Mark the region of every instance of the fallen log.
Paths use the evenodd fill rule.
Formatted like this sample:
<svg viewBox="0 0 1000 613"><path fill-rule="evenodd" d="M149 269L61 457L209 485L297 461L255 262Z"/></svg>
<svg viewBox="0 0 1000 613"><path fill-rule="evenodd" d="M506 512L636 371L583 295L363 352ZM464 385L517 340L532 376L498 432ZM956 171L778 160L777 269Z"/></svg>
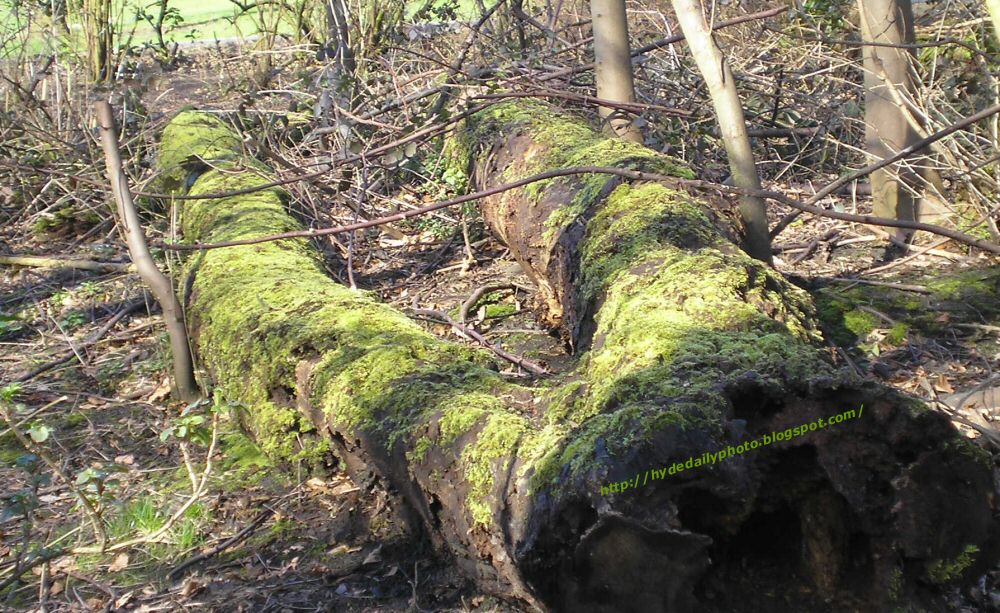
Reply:
<svg viewBox="0 0 1000 613"><path fill-rule="evenodd" d="M871 610L933 601L943 587L980 574L997 557L994 485L989 455L957 433L946 418L911 399L837 369L824 359L810 297L734 247L731 226L702 200L660 183L629 184L603 174L561 178L497 195L482 203L485 217L539 287L545 317L580 355L577 369L534 388L503 380L486 353L438 340L396 310L327 279L309 242L298 239L198 252L186 262L185 301L198 358L224 396L243 405L245 425L267 453L282 458L318 458L332 450L361 484L376 479L400 496L412 534L425 536L483 589L541 610L582 611ZM548 167L600 164L689 176L685 167L636 145L602 139L583 123L536 104L500 104L475 116L450 146L458 164L473 160L476 187L496 186ZM301 226L285 211L285 195L273 188L251 194L184 203L181 218L185 241L220 242L291 231ZM237 142L219 120L190 112L175 117L162 136L170 164L191 169L202 143ZM189 180L192 194L222 192L269 183L258 163L243 159L234 146L231 156L213 149L214 167Z"/></svg>

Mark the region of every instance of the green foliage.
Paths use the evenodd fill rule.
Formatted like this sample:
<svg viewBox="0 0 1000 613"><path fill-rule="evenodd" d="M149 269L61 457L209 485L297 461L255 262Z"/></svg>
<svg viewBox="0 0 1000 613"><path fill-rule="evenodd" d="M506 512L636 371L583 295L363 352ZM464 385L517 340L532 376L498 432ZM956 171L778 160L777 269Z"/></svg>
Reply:
<svg viewBox="0 0 1000 613"><path fill-rule="evenodd" d="M69 313L58 320L60 324L66 331L71 331L82 326L88 322L88 319L85 313L77 311Z"/></svg>
<svg viewBox="0 0 1000 613"><path fill-rule="evenodd" d="M9 335L12 335L24 329L24 326L17 315L9 315L0 313L0 340Z"/></svg>
<svg viewBox="0 0 1000 613"><path fill-rule="evenodd" d="M829 34L836 34L845 30L849 24L847 19L853 3L848 0L804 0L801 5L803 15L801 19L807 23L811 23L822 32Z"/></svg>
<svg viewBox="0 0 1000 613"><path fill-rule="evenodd" d="M14 382L16 383L10 383L0 388L0 402L7 403L12 403L22 390L22 384Z"/></svg>
<svg viewBox="0 0 1000 613"><path fill-rule="evenodd" d="M108 537L114 540L124 540L143 535L151 534L163 527L167 519L167 515L161 503L149 496L141 496L125 504L120 509L109 521L107 527Z"/></svg>
<svg viewBox="0 0 1000 613"><path fill-rule="evenodd" d="M79 471L76 476L75 483L79 494L88 498L94 505L105 506L115 500L115 493L122 483L116 477L121 474L127 472L127 468L112 462L102 462Z"/></svg>
<svg viewBox="0 0 1000 613"><path fill-rule="evenodd" d="M962 552L954 560L937 560L928 564L927 569L928 576L933 583L940 584L951 582L961 577L965 570L974 563L976 556L980 551L978 547L974 545L966 545Z"/></svg>

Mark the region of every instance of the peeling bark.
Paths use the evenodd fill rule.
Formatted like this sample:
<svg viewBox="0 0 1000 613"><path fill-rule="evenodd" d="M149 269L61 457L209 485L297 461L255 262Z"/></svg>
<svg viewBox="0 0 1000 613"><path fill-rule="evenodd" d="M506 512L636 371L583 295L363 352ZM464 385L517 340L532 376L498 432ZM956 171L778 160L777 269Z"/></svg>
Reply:
<svg viewBox="0 0 1000 613"><path fill-rule="evenodd" d="M188 260L185 298L198 357L225 396L243 405L247 428L272 456L319 457L332 448L358 481L380 480L397 493L409 511L410 529L425 535L485 590L542 609L573 611L772 611L779 606L812 611L872 610L918 601L925 584L954 582L994 558L993 480L987 457L952 428L946 418L886 388L853 379L824 361L809 296L734 246L729 225L688 194L660 184L621 184L604 176L578 176L513 190L483 202L486 217L539 286L546 317L579 352L579 365L556 381L534 388L503 381L485 353L438 340L397 311L327 279L307 241L293 240L202 252ZM476 160L475 184L486 188L547 168L595 163L691 174L673 161L630 143L602 139L582 123L537 105L502 104L477 116L451 145L457 157ZM250 195L183 204L184 240L213 242L265 235L300 227L284 208L283 195L274 189ZM863 406L863 418L651 482L647 471ZM268 181L235 151L195 180L191 192L209 193ZM222 143L226 128L190 112L175 119L163 136L170 164L185 166L176 141ZM631 479L650 482L624 493L602 494L602 486Z"/></svg>

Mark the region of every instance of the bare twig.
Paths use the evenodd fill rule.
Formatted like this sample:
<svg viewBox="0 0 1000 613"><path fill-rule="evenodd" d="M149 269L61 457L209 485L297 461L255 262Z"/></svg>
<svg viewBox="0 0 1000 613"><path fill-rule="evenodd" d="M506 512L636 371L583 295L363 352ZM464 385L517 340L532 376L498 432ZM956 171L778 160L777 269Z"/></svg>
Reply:
<svg viewBox="0 0 1000 613"><path fill-rule="evenodd" d="M543 376L551 374L547 369L533 362L515 355L494 344L477 332L461 324L442 311L427 309L413 308L414 314L438 319L450 325L459 335L473 340L502 358L538 376Z"/></svg>
<svg viewBox="0 0 1000 613"><path fill-rule="evenodd" d="M125 304L120 311L113 316L105 325L85 339L76 349L83 350L95 344L120 321L146 304L146 299L143 297ZM73 358L76 352L71 350L61 357L36 368L14 379L17 382L24 382L65 363Z"/></svg>
<svg viewBox="0 0 1000 613"><path fill-rule="evenodd" d="M407 219L474 200L490 196L540 181L579 174L606 174L638 181L660 182L680 188L684 187L714 190L737 195L745 193L773 200L799 210L820 216L877 226L896 227L927 231L993 253L1000 254L1000 245L995 244L951 229L925 223L838 212L820 208L813 204L833 191L825 188L805 202L768 190L751 190L700 180L681 179L672 176L620 168L593 166L580 166L546 171L510 183L373 220L329 228L301 230L261 237L216 243L164 244L165 249L180 251L189 251L222 248L298 238L307 238L342 233ZM862 176L883 166L887 162L883 160L853 174Z"/></svg>
<svg viewBox="0 0 1000 613"><path fill-rule="evenodd" d="M208 559L222 552L248 537L268 519L275 512L270 508L264 508L266 509L256 516L253 521L231 537L207 551L198 554L186 560L169 572L168 579L174 580L178 577L186 570L192 566Z"/></svg>
<svg viewBox="0 0 1000 613"><path fill-rule="evenodd" d="M713 31L753 21L772 17L788 10L787 6L780 6L762 11L727 20L717 22L712 25ZM686 39L681 33L652 42L631 51L631 56L636 57L657 49L663 48ZM540 77L540 82L570 76L593 69L595 64L589 63L546 74Z"/></svg>
<svg viewBox="0 0 1000 613"><path fill-rule="evenodd" d="M500 284L492 284L483 286L476 289L462 304L460 308L460 317L459 321L463 324L467 321L469 313L486 294L496 291L511 289L516 289L518 286L508 283L502 283Z"/></svg>

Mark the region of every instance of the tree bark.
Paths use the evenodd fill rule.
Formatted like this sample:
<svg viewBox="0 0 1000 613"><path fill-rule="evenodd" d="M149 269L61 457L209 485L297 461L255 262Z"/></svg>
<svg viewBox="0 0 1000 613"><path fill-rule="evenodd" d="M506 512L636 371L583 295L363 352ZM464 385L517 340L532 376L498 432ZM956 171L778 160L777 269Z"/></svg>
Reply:
<svg viewBox="0 0 1000 613"><path fill-rule="evenodd" d="M332 448L359 482L380 480L404 501L410 530L425 536L483 589L541 611L768 611L781 604L794 610L885 610L890 604L910 602L920 581L952 582L994 559L993 481L988 457L954 430L946 418L888 389L854 379L824 361L808 295L732 245L728 224L692 195L660 184L632 184L590 175L557 179L494 196L482 203L485 216L538 286L545 317L579 349L579 365L543 386L521 385L503 379L483 352L438 340L399 312L326 278L314 250L303 238L200 252L187 262L187 300L197 352L223 394L246 407L245 424L266 452L279 457L320 457ZM546 169L591 162L691 176L685 167L632 143L600 138L585 125L542 106L520 102L494 106L471 121L448 147L458 161L476 159L475 186L493 186ZM282 192L272 189L249 195L186 203L181 218L186 241L214 242L272 234L300 227L285 210ZM863 418L667 477L667 466L862 406ZM227 129L213 117L185 113L164 131L164 146L176 152L189 143L221 143ZM191 193L210 193L265 183L252 161L229 160L197 177Z"/></svg>
<svg viewBox="0 0 1000 613"><path fill-rule="evenodd" d="M635 97L626 9L624 0L591 0L592 25L594 37L595 71L598 98L619 102L634 103ZM635 125L632 116L617 109L606 107L599 107L599 114L605 122L605 129L610 134L631 142L640 143L644 142L641 130Z"/></svg>
<svg viewBox="0 0 1000 613"><path fill-rule="evenodd" d="M864 46L863 53L865 99L865 135L866 151L875 161L886 158L920 140L920 135L902 106L914 101L917 87L912 66L915 50L888 46ZM918 153L900 162L874 172L871 176L873 211L876 216L914 221L919 220L940 224L951 215L946 206L931 190L925 190L923 185L933 186L940 194L942 183L937 171L933 169L927 153ZM857 0L863 41L894 45L915 43L911 0ZM908 240L914 232L899 228L893 235L900 241Z"/></svg>
<svg viewBox="0 0 1000 613"><path fill-rule="evenodd" d="M708 87L716 117L726 150L733 182L736 186L751 190L761 189L741 104L734 79L725 57L713 38L711 29L706 22L701 4L696 0L672 0L673 6L686 41ZM771 264L772 258L765 200L747 195L740 199L740 208L745 227L744 248L752 257Z"/></svg>
<svg viewBox="0 0 1000 613"><path fill-rule="evenodd" d="M986 0L986 5L993 27L994 36L1000 41L1000 0Z"/></svg>

